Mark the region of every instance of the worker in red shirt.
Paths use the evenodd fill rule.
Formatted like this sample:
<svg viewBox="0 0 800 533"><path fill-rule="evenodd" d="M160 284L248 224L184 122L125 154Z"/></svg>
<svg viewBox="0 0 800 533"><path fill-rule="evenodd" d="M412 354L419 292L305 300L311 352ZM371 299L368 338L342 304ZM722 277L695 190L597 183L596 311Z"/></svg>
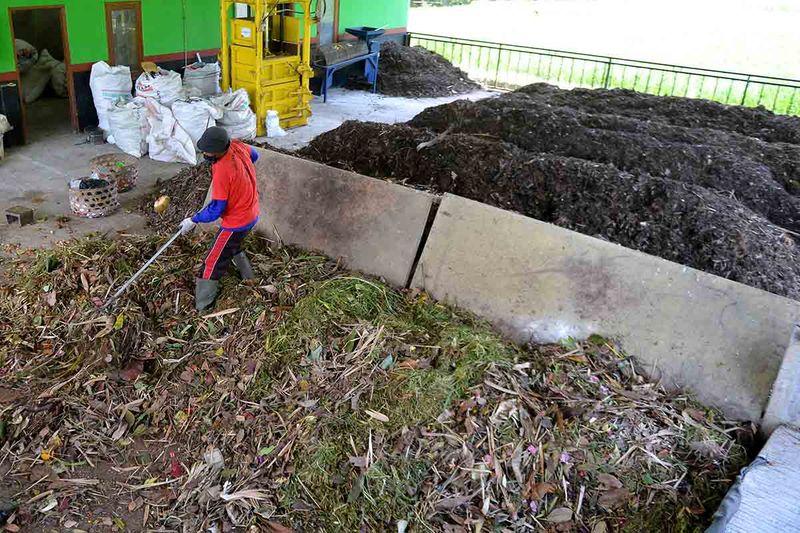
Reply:
<svg viewBox="0 0 800 533"><path fill-rule="evenodd" d="M180 228L182 234L188 233L198 223L209 223L221 218L221 226L197 276L195 292L197 310L202 311L212 306L217 295L219 281L233 261L243 280L255 279L255 275L247 257L241 249L242 242L259 219L259 202L254 163L258 160L258 153L254 148L235 140L230 140L226 130L220 127L209 127L198 141L197 145L211 165L212 175L212 191L211 202L193 216L182 221Z"/></svg>

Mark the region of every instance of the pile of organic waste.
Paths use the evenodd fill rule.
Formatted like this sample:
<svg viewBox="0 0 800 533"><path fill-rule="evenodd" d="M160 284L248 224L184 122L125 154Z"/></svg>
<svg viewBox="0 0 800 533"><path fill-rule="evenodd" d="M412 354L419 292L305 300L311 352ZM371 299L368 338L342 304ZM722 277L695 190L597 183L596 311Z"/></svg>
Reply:
<svg viewBox="0 0 800 533"><path fill-rule="evenodd" d="M383 42L381 48L380 66L377 85L379 93L393 96L418 97L438 97L469 93L480 89L480 85L470 80L467 74L440 55L421 47L404 46L391 41Z"/></svg>
<svg viewBox="0 0 800 533"><path fill-rule="evenodd" d="M565 90L545 83L537 83L519 89L519 91L552 105L579 108L589 111L633 117L646 121L660 122L692 128L706 128L721 131L729 131L775 143L800 144L800 117L776 114L761 107L749 107L723 104L708 100L669 96L659 96L623 89L581 89Z"/></svg>
<svg viewBox="0 0 800 533"><path fill-rule="evenodd" d="M551 346L514 346L472 317L436 303L417 291L399 291L345 270L327 258L286 248L270 248L254 237L247 246L261 283L249 287L231 276L224 279L217 308L201 316L193 310L193 272L206 247L203 238L181 238L107 314L100 309L113 290L165 241L164 236L83 241L39 253L21 251L0 265L0 377L0 499L6 531L468 531L692 531L704 528L746 457L753 427L732 423L681 394L670 394L643 378L635 362L602 338Z"/></svg>
<svg viewBox="0 0 800 533"><path fill-rule="evenodd" d="M409 125L442 133L474 134L510 143L529 152L578 158L598 163L611 164L623 171L642 172L700 186L735 198L745 206L762 215L774 223L794 231L800 231L798 216L800 201L795 195L800 174L800 146L768 143L726 131L680 127L619 116L586 112L579 109L553 106L521 93L509 93L499 97L473 102L463 100L427 109L410 121Z"/></svg>
<svg viewBox="0 0 800 533"><path fill-rule="evenodd" d="M211 170L208 164L199 165L185 168L169 179L156 184L152 194L140 201L139 210L148 220L148 224L155 229L164 232L175 232L182 220L195 214L204 206L211 183ZM154 201L164 197L169 198L164 209L154 209Z"/></svg>

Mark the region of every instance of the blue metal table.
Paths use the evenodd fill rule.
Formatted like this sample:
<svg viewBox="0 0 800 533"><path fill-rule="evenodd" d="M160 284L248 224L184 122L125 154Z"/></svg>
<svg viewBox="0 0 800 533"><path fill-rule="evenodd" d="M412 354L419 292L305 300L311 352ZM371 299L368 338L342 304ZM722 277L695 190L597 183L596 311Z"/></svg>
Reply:
<svg viewBox="0 0 800 533"><path fill-rule="evenodd" d="M332 86L334 74L339 70L346 67L359 62L364 61L364 74L368 81L372 86L372 93L376 93L380 53L381 52L377 51L368 54L359 56L331 65L322 65L314 63L314 68L324 72L324 78L322 85L321 92L323 96L323 102L327 102L327 95L328 89Z"/></svg>

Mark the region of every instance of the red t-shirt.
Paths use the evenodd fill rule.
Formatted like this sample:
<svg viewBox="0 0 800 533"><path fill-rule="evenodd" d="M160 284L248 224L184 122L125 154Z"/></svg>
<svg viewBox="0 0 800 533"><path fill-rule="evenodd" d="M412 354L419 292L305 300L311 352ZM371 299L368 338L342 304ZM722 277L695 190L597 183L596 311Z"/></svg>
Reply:
<svg viewBox="0 0 800 533"><path fill-rule="evenodd" d="M259 200L256 179L256 173L254 165L251 159L250 148L242 142L233 140L225 155L212 165L212 200L224 200L227 204L222 216L222 226L227 229L235 229L244 227L254 222L259 217Z"/></svg>

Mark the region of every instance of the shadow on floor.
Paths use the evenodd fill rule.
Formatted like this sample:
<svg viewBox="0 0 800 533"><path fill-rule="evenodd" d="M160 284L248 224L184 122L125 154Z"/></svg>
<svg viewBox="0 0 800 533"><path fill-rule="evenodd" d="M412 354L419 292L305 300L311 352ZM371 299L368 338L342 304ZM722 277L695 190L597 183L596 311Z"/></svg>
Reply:
<svg viewBox="0 0 800 533"><path fill-rule="evenodd" d="M27 105L26 112L27 140L29 144L42 140L48 136L55 134L71 133L72 129L70 119L69 100L65 98L45 97Z"/></svg>

